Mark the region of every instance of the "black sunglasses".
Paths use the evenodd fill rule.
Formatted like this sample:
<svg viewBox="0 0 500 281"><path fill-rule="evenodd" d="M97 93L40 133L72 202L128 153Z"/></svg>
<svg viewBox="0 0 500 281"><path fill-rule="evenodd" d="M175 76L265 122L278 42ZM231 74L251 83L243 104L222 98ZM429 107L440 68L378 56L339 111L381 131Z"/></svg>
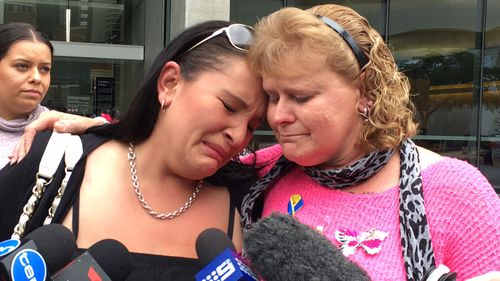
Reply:
<svg viewBox="0 0 500 281"><path fill-rule="evenodd" d="M368 63L367 59L364 55L362 51L356 42L349 34L346 30L337 23L331 19L320 15L316 15L318 19L319 19L328 26L339 34L349 46L355 55L359 65L361 69L362 68Z"/></svg>

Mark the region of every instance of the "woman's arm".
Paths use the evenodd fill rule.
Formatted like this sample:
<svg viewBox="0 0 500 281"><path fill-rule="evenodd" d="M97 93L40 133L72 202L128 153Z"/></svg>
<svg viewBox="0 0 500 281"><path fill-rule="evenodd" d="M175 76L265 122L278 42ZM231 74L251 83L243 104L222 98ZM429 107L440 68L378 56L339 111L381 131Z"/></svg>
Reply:
<svg viewBox="0 0 500 281"><path fill-rule="evenodd" d="M10 164L19 163L25 156L29 150L36 134L41 131L49 129L53 129L59 132L65 132L75 134L81 134L91 127L101 125L108 123L104 118L100 117L92 118L55 111L51 111L43 112L38 119L34 121L26 127L23 135L13 151L9 157L10 159Z"/></svg>

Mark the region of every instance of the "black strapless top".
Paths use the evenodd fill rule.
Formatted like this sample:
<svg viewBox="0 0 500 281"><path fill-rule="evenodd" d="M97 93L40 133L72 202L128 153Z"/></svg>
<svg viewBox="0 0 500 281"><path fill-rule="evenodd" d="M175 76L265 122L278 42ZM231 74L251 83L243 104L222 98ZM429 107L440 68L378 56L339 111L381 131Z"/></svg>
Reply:
<svg viewBox="0 0 500 281"><path fill-rule="evenodd" d="M170 280L181 281L191 281L195 280L195 276L202 268L197 259L192 258L165 256L140 253L130 253L133 266L132 270L126 281L166 281ZM73 215L72 219L73 233L76 239L78 235L79 217L79 193L73 204ZM229 219L227 233L232 239L234 224L235 207L234 203L230 200ZM79 249L82 254L85 249Z"/></svg>

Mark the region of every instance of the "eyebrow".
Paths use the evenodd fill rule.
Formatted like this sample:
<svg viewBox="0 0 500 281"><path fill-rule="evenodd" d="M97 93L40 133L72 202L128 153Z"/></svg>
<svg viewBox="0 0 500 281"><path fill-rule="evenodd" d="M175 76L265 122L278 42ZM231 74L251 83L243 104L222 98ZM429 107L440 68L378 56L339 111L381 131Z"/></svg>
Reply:
<svg viewBox="0 0 500 281"><path fill-rule="evenodd" d="M302 83L299 85L291 85L285 86L280 90L284 93L289 94L287 95L294 94L301 94L305 92L314 92L312 93L321 92L325 87L325 85L323 84L311 82L305 82L307 83ZM267 92L273 92L269 89L267 89L264 85L264 90Z"/></svg>
<svg viewBox="0 0 500 281"><path fill-rule="evenodd" d="M247 109L249 108L249 105L242 99L238 96L234 94L228 90L223 90L224 94L226 94L228 97L229 98L236 102L241 108L246 110Z"/></svg>
<svg viewBox="0 0 500 281"><path fill-rule="evenodd" d="M295 87L285 87L283 90L284 93L289 94L303 94L304 92L311 93L315 93L319 92L323 89L324 89L323 85L315 84L306 84L308 85L303 85Z"/></svg>
<svg viewBox="0 0 500 281"><path fill-rule="evenodd" d="M33 62L32 61L32 60L24 58L25 57L16 57L11 60L15 62L19 61L29 63ZM52 61L42 61L41 64L47 64L51 65L52 63Z"/></svg>

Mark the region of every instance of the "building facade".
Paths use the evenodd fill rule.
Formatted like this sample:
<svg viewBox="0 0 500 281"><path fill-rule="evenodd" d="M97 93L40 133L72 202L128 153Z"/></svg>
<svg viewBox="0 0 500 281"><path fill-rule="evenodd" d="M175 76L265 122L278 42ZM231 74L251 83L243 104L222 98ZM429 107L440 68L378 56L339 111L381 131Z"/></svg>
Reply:
<svg viewBox="0 0 500 281"><path fill-rule="evenodd" d="M261 17L286 6L305 8L327 2L349 6L365 16L391 46L400 69L409 77L412 87L412 98L416 105L420 131L415 140L421 145L441 154L466 160L477 167L490 181L500 194L500 19L500 0L336 0L326 1L304 0L54 0L0 0L0 23L19 21L31 23L50 38L55 47L51 89L42 103L52 109L89 116L107 112L119 118L120 112L126 110L148 67L166 43L187 26L208 19L224 19L253 25ZM269 129L265 126L255 133L255 147L268 145L275 141Z"/></svg>

